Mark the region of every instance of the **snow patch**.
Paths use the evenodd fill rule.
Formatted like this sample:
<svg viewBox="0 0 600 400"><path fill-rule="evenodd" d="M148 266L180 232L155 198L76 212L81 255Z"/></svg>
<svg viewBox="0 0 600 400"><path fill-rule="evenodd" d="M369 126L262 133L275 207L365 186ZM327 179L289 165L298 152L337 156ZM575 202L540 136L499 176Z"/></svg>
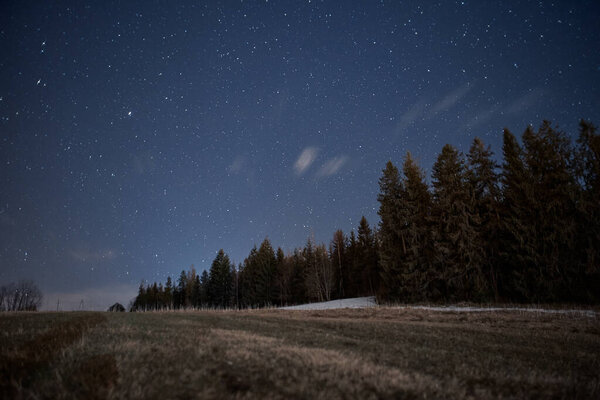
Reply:
<svg viewBox="0 0 600 400"><path fill-rule="evenodd" d="M374 295L369 297L365 297L342 299L325 302L304 304L300 305L284 307L280 309L291 310L323 310L332 309L355 308L364 308L377 306Z"/></svg>
<svg viewBox="0 0 600 400"><path fill-rule="evenodd" d="M411 309L417 309L433 311L448 312L487 312L510 311L542 313L555 314L565 314L570 315L577 314L589 317L597 317L598 313L592 310L562 309L523 308L515 307L482 307L460 306L401 306L398 308Z"/></svg>
<svg viewBox="0 0 600 400"><path fill-rule="evenodd" d="M596 318L600 316L599 312L592 310L564 309L551 309L519 307L488 307L456 306L452 305L446 306L430 306L406 305L404 306L391 306L395 308L413 310L422 310L442 312L468 313L479 312L500 312L504 311L513 312L526 312L550 314L579 315L592 318ZM312 303L293 306L281 307L281 309L288 310L322 310L352 308L365 308L378 306L374 296L342 299L325 302Z"/></svg>

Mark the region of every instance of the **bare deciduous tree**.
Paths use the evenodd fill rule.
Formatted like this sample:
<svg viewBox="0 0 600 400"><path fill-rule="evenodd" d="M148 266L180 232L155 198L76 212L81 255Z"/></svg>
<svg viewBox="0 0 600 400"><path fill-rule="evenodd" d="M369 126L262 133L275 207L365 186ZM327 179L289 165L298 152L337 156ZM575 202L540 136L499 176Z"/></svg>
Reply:
<svg viewBox="0 0 600 400"><path fill-rule="evenodd" d="M22 280L17 283L12 283L0 287L0 311L37 311L42 302L42 293L34 282L30 280Z"/></svg>

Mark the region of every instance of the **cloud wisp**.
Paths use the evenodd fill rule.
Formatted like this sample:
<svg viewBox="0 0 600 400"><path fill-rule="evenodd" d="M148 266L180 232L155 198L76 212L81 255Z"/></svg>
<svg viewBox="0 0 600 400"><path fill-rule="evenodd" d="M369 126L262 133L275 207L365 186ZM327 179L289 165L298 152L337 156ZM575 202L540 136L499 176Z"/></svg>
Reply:
<svg viewBox="0 0 600 400"><path fill-rule="evenodd" d="M432 106L426 101L426 98L422 98L414 104L401 116L396 128L396 132L399 133L419 119L425 121L433 118L439 114L448 111L453 107L470 92L474 85L468 82L448 93L440 100Z"/></svg>
<svg viewBox="0 0 600 400"><path fill-rule="evenodd" d="M493 118L496 117L502 113L502 108L500 104L495 104L490 107L484 110L473 116L473 118L461 127L462 130L469 129L473 129L488 122Z"/></svg>
<svg viewBox="0 0 600 400"><path fill-rule="evenodd" d="M534 88L529 90L508 104L504 104L497 103L492 105L488 108L481 111L474 115L468 122L461 126L461 130L472 130L487 123L493 119L505 115L518 115L528 110L528 109L542 100L547 91L542 88Z"/></svg>
<svg viewBox="0 0 600 400"><path fill-rule="evenodd" d="M337 173L343 166L347 162L348 158L347 156L338 156L328 160L322 165L317 174L318 177L325 177L333 175Z"/></svg>
<svg viewBox="0 0 600 400"><path fill-rule="evenodd" d="M315 161L318 151L317 147L306 147L302 152L296 161L294 165L294 169L297 175L302 175L312 164Z"/></svg>
<svg viewBox="0 0 600 400"><path fill-rule="evenodd" d="M516 114L525 111L540 100L541 100L545 93L544 89L540 88L536 88L528 91L510 104L506 107L505 113L510 114Z"/></svg>
<svg viewBox="0 0 600 400"><path fill-rule="evenodd" d="M454 106L471 90L472 86L468 81L467 83L460 87L447 94L443 99L434 105L429 113L429 118L436 114L448 110Z"/></svg>

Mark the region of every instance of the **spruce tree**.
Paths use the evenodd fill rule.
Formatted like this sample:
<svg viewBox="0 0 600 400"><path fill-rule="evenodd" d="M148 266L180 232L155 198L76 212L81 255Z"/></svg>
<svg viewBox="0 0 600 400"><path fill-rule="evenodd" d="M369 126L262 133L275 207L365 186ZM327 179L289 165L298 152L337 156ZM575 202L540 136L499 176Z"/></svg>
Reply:
<svg viewBox="0 0 600 400"><path fill-rule="evenodd" d="M209 298L211 299L211 306L218 308L224 308L229 307L232 297L232 291L231 264L228 256L224 253L223 249L220 249L212 263L209 274L208 285Z"/></svg>
<svg viewBox="0 0 600 400"><path fill-rule="evenodd" d="M315 248L312 239L309 238L302 252L303 267L306 293L310 301L322 301L321 292L319 289L319 280Z"/></svg>
<svg viewBox="0 0 600 400"><path fill-rule="evenodd" d="M275 281L277 262L273 248L268 238L265 238L260 247L257 254L258 258L257 259L258 265L255 286L256 284L256 296L255 300L258 305L263 306L271 305L276 302L276 290Z"/></svg>
<svg viewBox="0 0 600 400"><path fill-rule="evenodd" d="M178 282L176 294L177 294L176 299L176 308L185 308L189 305L186 302L186 291L187 275L185 271L186 270L182 270L179 277Z"/></svg>
<svg viewBox="0 0 600 400"><path fill-rule="evenodd" d="M358 229L358 253L357 257L358 261L358 269L354 271L355 276L359 278L358 295L374 295L379 285L379 275L377 251L374 232L371 229L366 218L362 215Z"/></svg>
<svg viewBox="0 0 600 400"><path fill-rule="evenodd" d="M345 285L344 291L347 297L354 297L358 296L360 284L360 274L356 272L359 271L359 255L358 242L354 231L353 229L350 233L346 255L346 266L347 273L344 279Z"/></svg>
<svg viewBox="0 0 600 400"><path fill-rule="evenodd" d="M548 121L544 121L537 132L527 129L523 135L525 151L524 157L531 181L532 197L530 212L533 218L533 255L536 273L531 281L536 284L532 287L535 301L554 301L570 297L573 293L573 284L577 275L574 250L577 226L575 215L576 182L574 177L573 152L569 138L562 132L552 128Z"/></svg>
<svg viewBox="0 0 600 400"><path fill-rule="evenodd" d="M479 287L475 296L474 300L485 300L493 297L495 301L499 300L498 278L500 226L500 199L501 195L498 176L496 172L498 165L492 158L493 154L489 146L486 148L481 139L475 138L468 154L469 174L470 185L473 190L474 211L478 217L479 225L475 227L478 232L476 245L481 254L481 265L487 282L485 287Z"/></svg>
<svg viewBox="0 0 600 400"><path fill-rule="evenodd" d="M198 308L202 306L201 300L200 295L201 297L201 286L200 279L199 275L198 275L194 273L194 277L192 285L191 297L191 301L192 305L194 308Z"/></svg>
<svg viewBox="0 0 600 400"><path fill-rule="evenodd" d="M345 290L346 286L349 281L348 272L348 267L346 263L347 240L342 230L337 230L334 234L330 246L330 258L336 272L336 296L343 299L345 296Z"/></svg>
<svg viewBox="0 0 600 400"><path fill-rule="evenodd" d="M165 309L165 302L164 289L162 283L159 283L158 286L158 309L162 310Z"/></svg>
<svg viewBox="0 0 600 400"><path fill-rule="evenodd" d="M280 306L286 305L290 303L292 297L291 293L292 277L293 272L292 268L292 264L286 256L281 248L278 248L276 254L276 285L277 301Z"/></svg>
<svg viewBox="0 0 600 400"><path fill-rule="evenodd" d="M241 281L240 285L242 292L242 304L246 307L254 307L258 305L259 301L259 293L257 289L257 284L259 273L259 262L258 249L254 245L248 256L244 261L243 268L241 274Z"/></svg>
<svg viewBox="0 0 600 400"><path fill-rule="evenodd" d="M290 260L292 264L291 291L291 302L295 304L299 304L307 302L308 299L305 281L305 264L303 256L303 250L299 249L295 249Z"/></svg>
<svg viewBox="0 0 600 400"><path fill-rule="evenodd" d="M432 168L432 177L434 201L433 214L435 221L434 235L436 272L438 277L435 297L439 296L449 300L467 300L482 283L484 279L481 267L481 255L475 245L478 240L475 227L479 222L476 215L473 211L472 189L468 180L463 157L455 148L447 144L443 148Z"/></svg>
<svg viewBox="0 0 600 400"><path fill-rule="evenodd" d="M138 293L134 302L134 307L133 307L135 311L145 311L145 289L143 283L143 281L141 281L138 289Z"/></svg>
<svg viewBox="0 0 600 400"><path fill-rule="evenodd" d="M531 186L532 181L526 169L522 150L515 136L506 128L503 134L503 160L501 178L502 187L501 222L500 257L503 268L499 272L499 292L505 297L521 301L528 300L534 284L533 279L535 272L534 248L533 241L534 234L533 229L534 221L531 214L533 193Z"/></svg>
<svg viewBox="0 0 600 400"><path fill-rule="evenodd" d="M398 300L400 297L400 283L399 279L401 272L401 264L402 254L406 252L406 242L400 234L399 223L397 216L397 204L401 196L403 189L401 184L398 170L391 161L388 161L379 182L380 191L377 199L380 203L380 207L378 213L380 217L380 223L379 232L381 243L380 253L381 281L379 295L382 299L389 300ZM353 235L351 235L351 245L352 246Z"/></svg>
<svg viewBox="0 0 600 400"><path fill-rule="evenodd" d="M590 123L582 120L580 124L577 153L577 176L581 186L578 202L578 221L577 248L576 252L580 261L577 287L579 291L575 299L586 302L600 302L600 294L598 290L600 286L600 162L600 137L596 132L596 127Z"/></svg>
<svg viewBox="0 0 600 400"><path fill-rule="evenodd" d="M433 271L433 253L432 238L430 226L431 198L423 171L419 167L408 151L403 164L402 190L396 209L400 235L403 241L401 264L399 281L402 297L408 300L424 300L429 298L429 285L435 278Z"/></svg>
<svg viewBox="0 0 600 400"><path fill-rule="evenodd" d="M200 294L200 303L201 303L203 307L207 307L211 305L212 304L212 300L209 296L208 290L209 278L208 271L204 270L201 275L200 280L200 287L201 285Z"/></svg>
<svg viewBox="0 0 600 400"><path fill-rule="evenodd" d="M173 308L173 287L171 278L170 275L167 279L164 291L165 307L169 310Z"/></svg>

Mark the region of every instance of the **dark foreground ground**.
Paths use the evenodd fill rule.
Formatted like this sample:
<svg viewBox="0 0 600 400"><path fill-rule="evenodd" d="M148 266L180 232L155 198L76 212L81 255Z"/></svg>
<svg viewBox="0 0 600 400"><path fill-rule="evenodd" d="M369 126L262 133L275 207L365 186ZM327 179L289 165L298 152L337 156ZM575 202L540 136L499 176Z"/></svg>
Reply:
<svg viewBox="0 0 600 400"><path fill-rule="evenodd" d="M597 316L540 314L519 312L455 313L394 308L375 308L362 310L284 311L133 313L46 313L0 314L0 398L237 398L600 398L600 320Z"/></svg>

